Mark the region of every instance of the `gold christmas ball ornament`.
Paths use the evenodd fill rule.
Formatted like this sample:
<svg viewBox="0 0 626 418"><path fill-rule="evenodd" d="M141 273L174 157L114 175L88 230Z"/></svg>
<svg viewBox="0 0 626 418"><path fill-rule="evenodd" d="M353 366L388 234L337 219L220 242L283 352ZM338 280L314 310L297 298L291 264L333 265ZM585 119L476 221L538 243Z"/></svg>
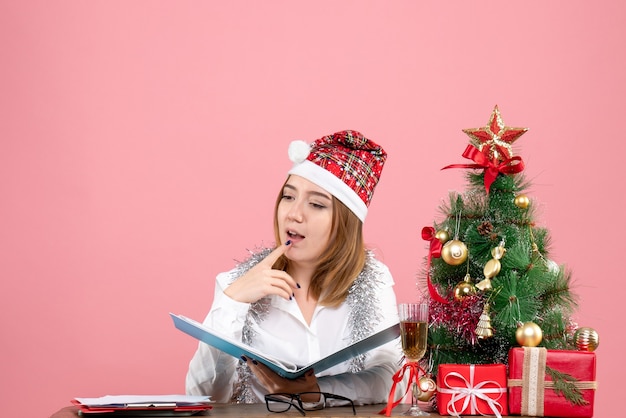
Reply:
<svg viewBox="0 0 626 418"><path fill-rule="evenodd" d="M523 194L517 195L514 200L514 204L521 209L527 209L530 203L530 200L526 195Z"/></svg>
<svg viewBox="0 0 626 418"><path fill-rule="evenodd" d="M476 295L476 288L472 282L469 274L465 276L464 280L456 285L454 289L454 298L459 301L468 296Z"/></svg>
<svg viewBox="0 0 626 418"><path fill-rule="evenodd" d="M441 253L441 257L447 264L456 266L461 264L467 260L468 254L468 250L466 245L462 241L455 239L449 241L444 244Z"/></svg>
<svg viewBox="0 0 626 418"><path fill-rule="evenodd" d="M418 396L418 400L424 402L428 402L435 396L437 387L436 382L431 378L427 376L423 376L419 378L418 385L420 392Z"/></svg>
<svg viewBox="0 0 626 418"><path fill-rule="evenodd" d="M534 347L538 346L541 342L543 337L543 333L541 329L538 325L533 322L528 321L524 323L516 329L516 340L521 346L530 347Z"/></svg>
<svg viewBox="0 0 626 418"><path fill-rule="evenodd" d="M576 330L574 334L574 342L576 346L579 351L586 351L590 352L595 351L599 344L599 336L596 330L592 328L588 327L581 327Z"/></svg>
<svg viewBox="0 0 626 418"><path fill-rule="evenodd" d="M447 230L440 230L435 233L435 238L436 238L443 244L444 244L450 239L449 234Z"/></svg>

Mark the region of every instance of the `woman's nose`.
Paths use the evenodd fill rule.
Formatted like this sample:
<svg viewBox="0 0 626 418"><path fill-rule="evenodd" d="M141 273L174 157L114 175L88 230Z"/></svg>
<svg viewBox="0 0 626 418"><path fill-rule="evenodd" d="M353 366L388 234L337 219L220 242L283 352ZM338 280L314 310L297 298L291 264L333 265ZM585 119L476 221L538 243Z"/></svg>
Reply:
<svg viewBox="0 0 626 418"><path fill-rule="evenodd" d="M289 219L298 222L302 222L302 213L301 208L299 204L294 204L289 211L287 215Z"/></svg>

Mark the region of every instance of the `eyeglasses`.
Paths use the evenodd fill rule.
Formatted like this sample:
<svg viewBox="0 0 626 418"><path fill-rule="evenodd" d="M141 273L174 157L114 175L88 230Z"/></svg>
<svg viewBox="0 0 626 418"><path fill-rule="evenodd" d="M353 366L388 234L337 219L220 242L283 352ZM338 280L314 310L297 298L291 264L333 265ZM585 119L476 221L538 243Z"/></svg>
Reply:
<svg viewBox="0 0 626 418"><path fill-rule="evenodd" d="M280 413L288 411L292 406L300 412L302 416L306 416L305 411L310 411L322 409L326 406L326 399L336 399L351 403L350 404L354 415L356 415L355 405L351 399L342 396L324 392L302 392L297 394L285 393L275 393L264 395L268 412L273 412ZM313 403L303 401L302 397L307 395L319 395L321 401Z"/></svg>

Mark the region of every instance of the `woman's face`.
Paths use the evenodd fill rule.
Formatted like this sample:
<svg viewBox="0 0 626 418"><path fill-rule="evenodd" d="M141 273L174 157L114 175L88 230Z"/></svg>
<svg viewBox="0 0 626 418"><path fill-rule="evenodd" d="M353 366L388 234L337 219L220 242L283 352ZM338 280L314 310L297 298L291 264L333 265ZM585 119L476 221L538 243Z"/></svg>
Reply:
<svg viewBox="0 0 626 418"><path fill-rule="evenodd" d="M291 261L302 266L315 266L322 253L327 247L330 240L333 210L333 202L332 195L313 183L299 176L291 175L283 188L277 211L277 221L279 235L283 243L290 239L292 243L286 255Z"/></svg>

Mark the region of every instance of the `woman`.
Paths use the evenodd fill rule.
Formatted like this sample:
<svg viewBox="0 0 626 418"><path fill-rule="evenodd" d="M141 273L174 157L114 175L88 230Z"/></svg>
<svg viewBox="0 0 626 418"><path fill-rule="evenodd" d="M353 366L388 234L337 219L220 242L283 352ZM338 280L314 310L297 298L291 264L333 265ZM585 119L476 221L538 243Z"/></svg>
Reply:
<svg viewBox="0 0 626 418"><path fill-rule="evenodd" d="M382 148L356 131L343 131L322 138L309 145L300 140L290 144L289 155L294 164L279 194L275 207L274 228L277 248L261 250L232 270L218 275L213 304L204 324L255 347L268 354L297 364L305 364L324 357L398 321L392 277L387 267L364 248L362 229L367 210L387 156ZM252 359L236 359L202 342L190 363L186 381L187 393L209 395L216 402L263 402L265 393L326 392L346 397L358 404L385 402L402 355L397 339L351 360L315 374L313 370L299 379L284 379ZM323 402L318 395L309 396L308 402Z"/></svg>

